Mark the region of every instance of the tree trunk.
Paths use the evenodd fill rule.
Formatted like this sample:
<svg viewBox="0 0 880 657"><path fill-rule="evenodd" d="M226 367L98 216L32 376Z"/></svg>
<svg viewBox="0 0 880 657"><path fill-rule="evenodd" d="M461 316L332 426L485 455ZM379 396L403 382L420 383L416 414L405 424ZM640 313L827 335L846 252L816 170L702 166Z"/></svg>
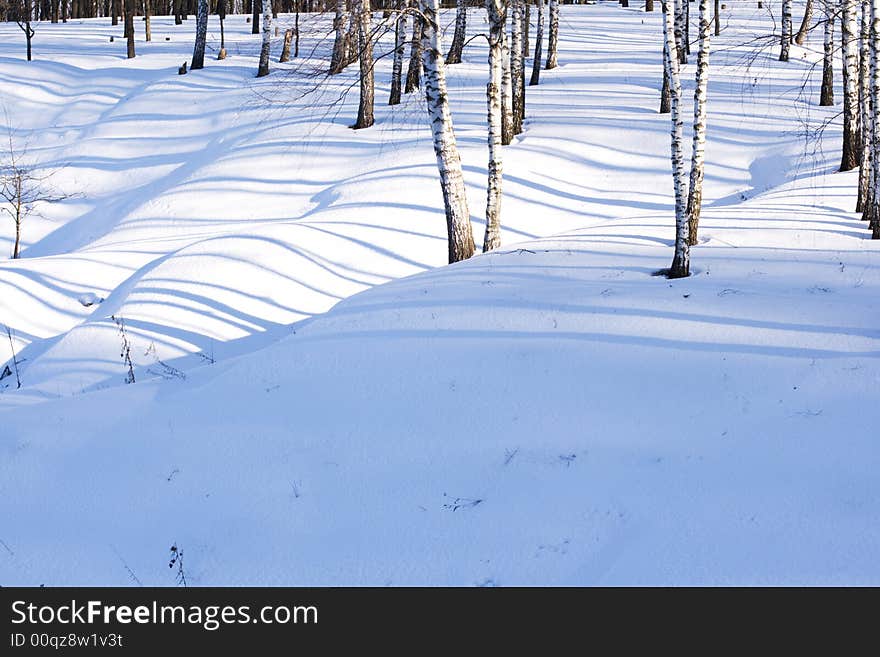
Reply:
<svg viewBox="0 0 880 657"><path fill-rule="evenodd" d="M524 106L525 96L524 64L522 36L523 14L524 0L511 0L512 6L510 46L511 89L512 93L512 135L519 135L522 131L525 112Z"/></svg>
<svg viewBox="0 0 880 657"><path fill-rule="evenodd" d="M522 33L523 56L525 59L529 58L531 53L530 42L530 7L533 0L522 0L524 9L522 17L523 22Z"/></svg>
<svg viewBox="0 0 880 657"><path fill-rule="evenodd" d="M271 0L262 0L262 39L260 57L258 71L256 77L263 77L269 75L269 63L271 44L272 14L272 4Z"/></svg>
<svg viewBox="0 0 880 657"><path fill-rule="evenodd" d="M281 55L279 59L279 63L287 63L290 59L290 53L291 45L293 38L294 30L291 28L285 29L282 51Z"/></svg>
<svg viewBox="0 0 880 657"><path fill-rule="evenodd" d="M443 196L446 216L448 240L448 261L452 263L471 257L475 249L460 158L455 140L453 123L448 101L443 57L440 51L438 18L439 0L417 0L423 17L422 42L422 56L425 81L426 101Z"/></svg>
<svg viewBox="0 0 880 657"><path fill-rule="evenodd" d="M713 16L714 26L714 32L715 36L720 36L720 0L714 0L714 12Z"/></svg>
<svg viewBox="0 0 880 657"><path fill-rule="evenodd" d="M859 85L861 130L861 149L862 155L860 163L859 180L859 189L855 212L864 213L866 207L872 167L872 155L871 146L873 142L873 126L871 118L870 69L869 63L870 57L869 41L871 34L870 11L868 3L863 3L861 14Z"/></svg>
<svg viewBox="0 0 880 657"><path fill-rule="evenodd" d="M204 57L206 44L206 40L208 16L208 0L198 0L196 19L196 35L192 60L190 70L197 70L204 68Z"/></svg>
<svg viewBox="0 0 880 657"><path fill-rule="evenodd" d="M487 86L488 138L488 149L489 153L486 215L486 226L483 247L483 253L501 246L500 221L500 208L502 192L502 111L501 94L503 47L506 13L506 4L504 0L485 0L489 21L489 81Z"/></svg>
<svg viewBox="0 0 880 657"><path fill-rule="evenodd" d="M111 11L112 15L111 20L111 25L114 26L118 25L118 17L120 13L120 0L112 0L111 7Z"/></svg>
<svg viewBox="0 0 880 657"><path fill-rule="evenodd" d="M544 22L544 11L543 4L544 0L536 0L536 9L538 13L536 31L536 40L530 84L531 87L539 84L541 65L542 46Z"/></svg>
<svg viewBox="0 0 880 657"><path fill-rule="evenodd" d="M878 163L880 163L880 115L880 53L878 53L878 35L880 35L880 0L871 0L871 24L870 53L871 83L871 97L872 103L870 119L872 123L872 174L870 182L869 202L866 206L873 239L880 239L880 185L878 185Z"/></svg>
<svg viewBox="0 0 880 657"><path fill-rule="evenodd" d="M794 41L797 45L802 46L808 33L812 17L813 5L813 0L807 0L805 7L804 16L798 31L795 37Z"/></svg>
<svg viewBox="0 0 880 657"><path fill-rule="evenodd" d="M338 74L343 70L347 62L347 57L346 36L348 31L347 24L349 17L346 8L346 0L336 0L336 12L334 20L335 38L331 58L329 74Z"/></svg>
<svg viewBox="0 0 880 657"><path fill-rule="evenodd" d="M260 34L260 15L262 8L262 0L252 0L252 35ZM264 1L268 2L271 0L266 0Z"/></svg>
<svg viewBox="0 0 880 657"><path fill-rule="evenodd" d="M509 145L514 135L513 130L513 86L511 70L511 60L510 45L506 27L509 3L505 1L503 16L504 25L502 27L502 56L501 100L502 111L501 126L501 145Z"/></svg>
<svg viewBox="0 0 880 657"><path fill-rule="evenodd" d="M646 0L645 5L645 11L648 12L653 12L654 10L654 5L653 0Z"/></svg>
<svg viewBox="0 0 880 657"><path fill-rule="evenodd" d="M354 129L360 129L371 127L374 123L374 72L371 12L370 0L357 0L353 18L358 21L358 42L360 58L360 90L358 116Z"/></svg>
<svg viewBox="0 0 880 657"><path fill-rule="evenodd" d="M858 70L859 62L856 8L856 0L841 0L841 46L843 85L844 89L843 142L840 171L848 171L857 167L861 156L860 120L859 111L859 74Z"/></svg>
<svg viewBox="0 0 880 657"><path fill-rule="evenodd" d="M466 0L457 0L456 7L455 30L451 46L446 59L446 64L456 64L461 62L463 49L466 38L467 14L467 7Z"/></svg>
<svg viewBox="0 0 880 657"><path fill-rule="evenodd" d="M701 211L705 153L707 110L707 94L709 67L710 41L710 23L708 17L708 0L700 0L699 9L699 49L696 74L694 98L694 121L692 147L691 169L687 204L688 226L688 243L692 246L698 243L698 228Z"/></svg>
<svg viewBox="0 0 880 657"><path fill-rule="evenodd" d="M549 0L549 20L548 47L546 63L546 69L549 70L558 67L558 47L559 9L559 0Z"/></svg>
<svg viewBox="0 0 880 657"><path fill-rule="evenodd" d="M792 0L782 0L782 13L781 36L781 47L779 61L789 62L790 51L790 47L792 36Z"/></svg>
<svg viewBox="0 0 880 657"><path fill-rule="evenodd" d="M411 43L410 56L406 78L405 93L411 93L420 86L420 81L422 66L422 34L424 30L424 22L418 14L413 16L413 34Z"/></svg>
<svg viewBox="0 0 880 657"><path fill-rule="evenodd" d="M822 82L820 96L820 106L834 106L833 83L833 41L834 9L832 5L832 0L822 0L824 13L824 46Z"/></svg>
<svg viewBox="0 0 880 657"><path fill-rule="evenodd" d="M675 216L676 232L674 258L668 273L669 278L679 278L689 276L689 229L686 205L688 179L686 173L683 152L683 123L681 113L681 98L682 94L679 67L674 10L669 5L673 0L663 0L664 8L663 32L664 38L664 57L670 89L671 121L671 156L675 202Z"/></svg>
<svg viewBox="0 0 880 657"><path fill-rule="evenodd" d="M400 103L401 99L402 75L403 61L405 50L407 18L405 11L405 0L397 0L398 15L395 21L395 46L393 58L391 86L389 101L389 105L395 105Z"/></svg>
<svg viewBox="0 0 880 657"><path fill-rule="evenodd" d="M670 100L670 92L668 75L665 64L665 53L663 54L664 62L662 79L661 96L659 112L661 114L670 113L671 109Z"/></svg>
<svg viewBox="0 0 880 657"><path fill-rule="evenodd" d="M133 58L136 56L135 47L134 19L135 4L133 0L124 0L125 17L124 20L124 27L127 39L127 58Z"/></svg>
<svg viewBox="0 0 880 657"><path fill-rule="evenodd" d="M151 7L151 0L144 0L144 12L145 34L145 42L151 42L151 16L152 12Z"/></svg>
<svg viewBox="0 0 880 657"><path fill-rule="evenodd" d="M685 45L686 41L685 32L685 5L688 0L674 0L675 9L674 14L674 36L676 43L677 53L679 64L687 64L687 49Z"/></svg>

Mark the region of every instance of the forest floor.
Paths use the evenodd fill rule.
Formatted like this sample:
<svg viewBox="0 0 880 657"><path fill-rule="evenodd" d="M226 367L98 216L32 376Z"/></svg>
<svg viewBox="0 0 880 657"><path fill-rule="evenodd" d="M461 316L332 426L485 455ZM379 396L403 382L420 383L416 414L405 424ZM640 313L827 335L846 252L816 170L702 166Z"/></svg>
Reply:
<svg viewBox="0 0 880 657"><path fill-rule="evenodd" d="M377 61L376 126L356 132L356 66L331 79L324 77L330 17L304 15L301 57L255 80L259 41L241 15L226 20L228 60L214 60L220 37L212 15L206 69L179 76L176 68L190 57L194 23L153 18L153 43L144 44L138 22L138 57L126 61L121 28L101 19L37 25L33 62L24 62L24 39L14 24L0 25L0 102L13 144L66 200L37 207L24 226L22 259L0 261L0 321L12 334L0 342L0 364L16 358L19 372L0 379L0 585L176 585L179 573L167 566L172 545L184 553L184 574L189 585L880 584L880 404L880 247L853 211L858 172L839 173L841 89L836 107L819 108L821 33L780 64L772 15L750 3L728 3L711 59L706 180L700 244L692 250L692 277L671 281L653 274L671 263L673 224L668 115L659 115L661 14L605 3L561 8L559 65L528 90L526 130L504 151L503 248L446 267L445 221L423 98L417 93L388 108L390 57ZM477 241L482 241L486 181L486 40L475 39L449 74L449 91ZM684 68L686 116L690 116L694 63ZM11 253L12 221L1 221L0 250ZM485 11L469 16L471 34L485 32ZM376 53L391 51L388 33Z"/></svg>

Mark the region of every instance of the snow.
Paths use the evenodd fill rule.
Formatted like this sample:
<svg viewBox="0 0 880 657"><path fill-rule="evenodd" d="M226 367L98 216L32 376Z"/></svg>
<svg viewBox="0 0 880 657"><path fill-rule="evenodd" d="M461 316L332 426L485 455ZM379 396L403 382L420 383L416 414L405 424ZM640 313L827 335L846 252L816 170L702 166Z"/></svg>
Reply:
<svg viewBox="0 0 880 657"><path fill-rule="evenodd" d="M26 220L22 259L0 261L0 323L9 325L23 383L0 393L0 579L2 585L175 585L168 548L182 548L189 585L313 585L880 584L880 488L877 484L880 357L878 245L853 210L858 172L839 173L840 108L818 108L820 34L779 64L776 40L753 41L774 29L767 11L730 3L710 64L707 160L700 245L692 249L692 277L674 281L652 275L671 261L674 228L668 116L658 115L661 15L608 3L561 7L560 65L527 90L526 131L505 149L501 250L446 267L445 221L423 100L414 96L387 108L390 57L377 63L376 127L350 131L356 115L355 66L328 81L313 74L328 48L329 17L308 16L301 51L314 57L284 65L256 81L259 41L241 15L226 20L228 60L216 61L215 17L211 17L205 70L177 76L177 66L190 56L193 25L153 18L153 44L137 43L139 57L125 61L121 30L100 19L37 26L34 63L25 63L16 26L0 25L0 79L10 121L69 198ZM485 115L486 45L475 39L447 74L476 238L482 238L486 169ZM114 318L123 319L137 383L126 386L122 336ZM0 223L0 250L11 251L11 222ZM485 31L484 11L472 12L470 33ZM693 91L693 62L683 70L687 96ZM11 358L10 340L0 340L0 363Z"/></svg>

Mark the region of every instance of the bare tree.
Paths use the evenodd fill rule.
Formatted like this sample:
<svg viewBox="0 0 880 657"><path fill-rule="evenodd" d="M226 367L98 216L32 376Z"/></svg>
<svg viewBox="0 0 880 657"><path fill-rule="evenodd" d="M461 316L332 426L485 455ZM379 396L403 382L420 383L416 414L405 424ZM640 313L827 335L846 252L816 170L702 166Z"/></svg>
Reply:
<svg viewBox="0 0 880 657"><path fill-rule="evenodd" d="M558 40L559 18L559 0L549 0L549 20L548 47L546 63L546 69L549 70L558 67Z"/></svg>
<svg viewBox="0 0 880 657"><path fill-rule="evenodd" d="M217 0L217 10L220 26L221 43L217 58L219 60L223 60L226 58L227 54L225 46L225 30L224 26L226 15L226 0Z"/></svg>
<svg viewBox="0 0 880 657"><path fill-rule="evenodd" d="M475 250L461 163L454 134L453 123L448 101L444 61L440 51L438 18L439 0L418 0L423 22L422 39L422 57L424 72L426 101L443 196L446 216L448 240L448 261L452 263L471 257Z"/></svg>
<svg viewBox="0 0 880 657"><path fill-rule="evenodd" d="M708 0L699 0L699 48L696 73L694 97L694 118L691 167L686 213L688 217L688 245L696 245L698 240L698 228L701 211L706 139L707 102L710 44L710 24L708 16Z"/></svg>
<svg viewBox="0 0 880 657"><path fill-rule="evenodd" d="M446 58L446 64L456 64L461 62L463 50L466 38L467 18L467 0L456 0L456 7L455 29L451 46Z"/></svg>
<svg viewBox="0 0 880 657"><path fill-rule="evenodd" d="M391 86L389 101L389 105L394 105L399 104L401 100L403 59L405 51L406 31L407 22L406 7L406 0L398 0L397 5L398 12L395 22L395 46L393 58Z"/></svg>
<svg viewBox="0 0 880 657"><path fill-rule="evenodd" d="M123 0L124 16L124 29L127 42L127 58L133 58L136 56L134 23L135 6L135 0Z"/></svg>
<svg viewBox="0 0 880 657"><path fill-rule="evenodd" d="M859 107L861 127L861 149L862 155L860 163L858 195L855 211L863 214L863 219L868 219L864 212L867 206L868 192L871 187L872 163L873 124L872 120L870 84L870 45L869 41L871 33L870 6L868 2L862 2L861 13L859 64Z"/></svg>
<svg viewBox="0 0 880 657"><path fill-rule="evenodd" d="M782 8L781 41L781 47L779 61L789 61L790 53L790 48L792 37L792 0L782 0Z"/></svg>
<svg viewBox="0 0 880 657"><path fill-rule="evenodd" d="M820 106L834 106L833 83L833 49L834 9L832 5L832 0L822 0L824 17L824 40L823 71L821 88L820 93Z"/></svg>
<svg viewBox="0 0 880 657"><path fill-rule="evenodd" d="M544 0L536 0L536 9L538 13L536 31L536 40L532 71L530 82L530 86L538 85L540 76L544 20Z"/></svg>
<svg viewBox="0 0 880 657"><path fill-rule="evenodd" d="M208 0L198 0L196 19L196 34L191 65L191 70L203 69L204 65L204 59L206 43L208 15Z"/></svg>
<svg viewBox="0 0 880 657"><path fill-rule="evenodd" d="M489 81L487 85L488 127L488 147L489 151L486 220L486 226L483 247L484 252L497 248L501 245L500 224L500 209L502 190L502 112L501 91L503 67L503 46L507 9L506 0L485 0L489 22Z"/></svg>
<svg viewBox="0 0 880 657"><path fill-rule="evenodd" d="M374 75L373 42L370 0L356 0L353 18L358 24L358 46L360 57L360 90L358 114L354 129L362 129L374 125Z"/></svg>
<svg viewBox="0 0 880 657"><path fill-rule="evenodd" d="M794 40L797 45L802 46L806 38L806 36L809 30L812 17L813 5L813 0L807 0L802 21Z"/></svg>
<svg viewBox="0 0 880 657"><path fill-rule="evenodd" d="M143 0L144 14L145 40L147 42L151 42L151 19L152 11L151 0Z"/></svg>
<svg viewBox="0 0 880 657"><path fill-rule="evenodd" d="M424 21L421 15L417 13L413 17L413 31L410 50L410 57L408 65L405 87L405 94L411 93L420 87L420 81L422 69L422 41L424 29Z"/></svg>
<svg viewBox="0 0 880 657"><path fill-rule="evenodd" d="M858 0L840 0L841 16L841 38L842 70L844 93L844 113L843 144L840 171L848 171L857 167L861 156L860 119L859 112L859 51L856 10Z"/></svg>
<svg viewBox="0 0 880 657"><path fill-rule="evenodd" d="M272 12L272 4L271 0L263 0L262 5L263 9L262 22L262 37L261 50L258 71L256 77L262 77L269 74L269 63L271 44Z"/></svg>
<svg viewBox="0 0 880 657"><path fill-rule="evenodd" d="M511 18L510 53L511 84L512 98L512 126L511 131L513 135L521 134L525 113L525 69L523 39L522 29L524 0L511 0L512 14Z"/></svg>
<svg viewBox="0 0 880 657"><path fill-rule="evenodd" d="M510 0L504 0L504 24L502 28L502 63L501 94L502 114L501 119L502 145L510 144L514 135L513 112L513 84L511 66L510 42L507 35L507 28L506 24L509 11Z"/></svg>
<svg viewBox="0 0 880 657"><path fill-rule="evenodd" d="M346 4L346 0L336 0L336 12L334 20L335 38L331 57L330 74L337 74L341 72L347 63L347 53L346 38L348 31L348 22L350 18L347 11Z"/></svg>
<svg viewBox="0 0 880 657"><path fill-rule="evenodd" d="M674 8L669 6L672 0L662 0L664 7L663 26L664 48L664 63L669 81L671 113L671 155L675 204L676 237L673 263L668 272L670 278L689 277L690 256L689 251L689 227L686 209L686 201L688 180L685 168L683 149L683 125L681 113L681 101L682 91L680 78L677 36L675 22Z"/></svg>

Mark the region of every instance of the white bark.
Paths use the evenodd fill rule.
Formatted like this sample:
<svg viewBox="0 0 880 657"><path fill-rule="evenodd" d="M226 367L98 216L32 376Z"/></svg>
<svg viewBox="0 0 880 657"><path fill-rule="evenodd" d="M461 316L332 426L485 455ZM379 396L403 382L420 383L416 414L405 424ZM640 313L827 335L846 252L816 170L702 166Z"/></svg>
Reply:
<svg viewBox="0 0 880 657"><path fill-rule="evenodd" d="M856 11L856 0L840 0L841 18L841 42L842 66L844 93L844 125L843 144L840 171L848 171L854 169L858 164L860 157L860 123L858 110L859 82L859 66L858 37Z"/></svg>
<svg viewBox="0 0 880 657"><path fill-rule="evenodd" d="M512 140L513 134L513 96L511 63L510 42L507 36L506 29L508 10L508 1L504 0L505 8L503 17L504 21L502 28L502 68L501 91L502 117L502 145L508 145Z"/></svg>
<svg viewBox="0 0 880 657"><path fill-rule="evenodd" d="M456 64L461 62L462 53L466 37L467 9L467 5L466 0L457 0L456 7L455 29L452 43L446 59L446 64Z"/></svg>
<svg viewBox="0 0 880 657"><path fill-rule="evenodd" d="M782 5L781 47L779 61L789 61L790 53L790 46L792 38L792 0L783 0Z"/></svg>
<svg viewBox="0 0 880 657"><path fill-rule="evenodd" d="M707 98L710 45L710 27L708 7L708 0L700 0L699 9L699 50L697 64L694 98L694 119L691 166L687 206L689 233L688 241L691 246L697 243L699 221L701 210L707 122Z"/></svg>
<svg viewBox="0 0 880 657"><path fill-rule="evenodd" d="M444 61L440 50L439 27L438 22L439 0L418 0L424 23L422 34L422 56L426 102L437 161L446 214L448 241L448 258L451 263L471 257L474 252L474 242L460 158L455 139L452 118L448 103Z"/></svg>
<svg viewBox="0 0 880 657"><path fill-rule="evenodd" d="M867 204L867 199L871 176L872 164L873 123L871 119L870 69L869 61L870 57L869 41L870 37L870 6L863 1L862 6L860 41L859 89L860 99L861 140L862 156L860 164L859 183L859 192L856 207L856 212L864 212Z"/></svg>
<svg viewBox="0 0 880 657"><path fill-rule="evenodd" d="M407 18L405 10L406 6L406 0L398 0L398 14L395 23L395 46L392 69L392 79L389 105L395 105L400 103L401 98L403 61L405 49Z"/></svg>
<svg viewBox="0 0 880 657"><path fill-rule="evenodd" d="M681 113L681 98L682 94L680 77L678 51L676 38L674 9L671 5L672 0L663 0L665 12L663 17L664 59L670 90L671 138L671 156L675 202L676 237L673 263L669 271L669 278L681 278L689 275L688 221L686 207L686 201L688 182L683 153L683 123Z"/></svg>
<svg viewBox="0 0 880 657"><path fill-rule="evenodd" d="M265 76L269 74L269 63L271 39L272 19L272 4L271 0L263 0L262 33L262 42L259 66L257 77Z"/></svg>
<svg viewBox="0 0 880 657"><path fill-rule="evenodd" d="M330 74L336 74L342 71L346 63L347 56L346 39L347 41L349 15L346 9L346 0L336 0L336 14L334 19L335 39L331 59Z"/></svg>
<svg viewBox="0 0 880 657"><path fill-rule="evenodd" d="M511 0L512 4L510 47L510 58L512 97L513 126L512 131L513 135L521 134L525 110L525 92L523 42L522 24L523 20L523 0Z"/></svg>
<svg viewBox="0 0 880 657"><path fill-rule="evenodd" d="M871 27L870 46L871 96L872 103L870 119L872 123L872 175L870 180L869 199L867 206L869 210L868 218L872 229L874 239L880 239L880 186L878 180L877 166L880 161L880 108L880 63L878 49L878 36L880 36L880 0L871 0Z"/></svg>
<svg viewBox="0 0 880 657"><path fill-rule="evenodd" d="M559 18L559 0L549 0L549 22L548 45L546 68L548 70L558 67L558 40Z"/></svg>
<svg viewBox="0 0 880 657"><path fill-rule="evenodd" d="M824 31L824 45L822 82L820 94L820 106L834 106L833 85L833 40L834 18L834 7L831 0L822 0L823 4L824 23L823 27Z"/></svg>
<svg viewBox="0 0 880 657"><path fill-rule="evenodd" d="M486 227L483 248L484 252L497 248L501 245L500 223L500 208L502 192L502 157L501 153L502 111L501 95L504 30L506 11L505 0L486 0L486 4L490 27L489 32L489 81L487 85L488 132L488 148L489 152L486 216Z"/></svg>

